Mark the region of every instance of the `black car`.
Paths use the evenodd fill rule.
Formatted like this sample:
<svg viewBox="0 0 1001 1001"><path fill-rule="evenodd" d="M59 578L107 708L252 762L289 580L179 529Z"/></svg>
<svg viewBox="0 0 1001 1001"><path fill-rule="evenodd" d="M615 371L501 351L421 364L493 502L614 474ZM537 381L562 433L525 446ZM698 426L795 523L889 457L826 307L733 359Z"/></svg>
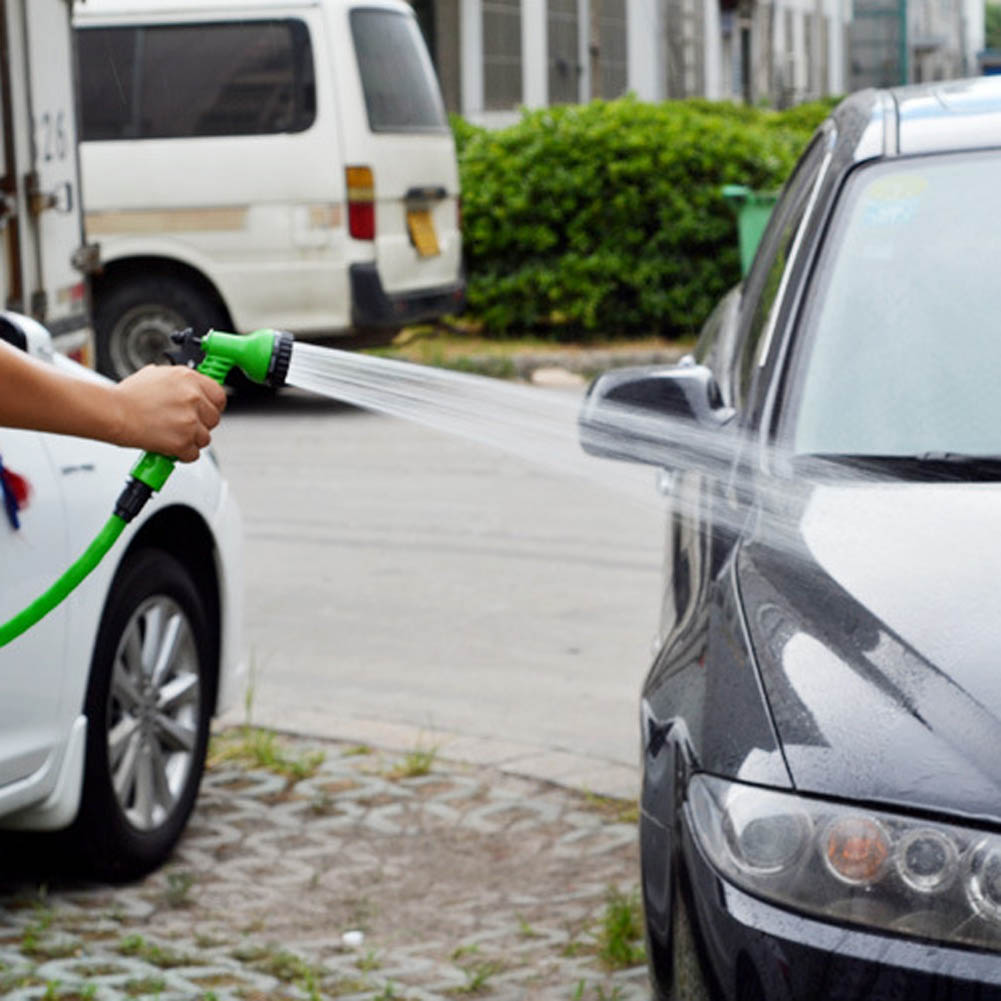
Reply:
<svg viewBox="0 0 1001 1001"><path fill-rule="evenodd" d="M594 383L581 410L582 443L588 452L659 465L669 505L661 644L642 691L642 881L651 976L659 998L792 999L896 999L1001 998L1001 80L982 80L856 94L841 104L817 132L784 188L745 282L722 301L704 328L693 355L675 368L611 372Z"/></svg>

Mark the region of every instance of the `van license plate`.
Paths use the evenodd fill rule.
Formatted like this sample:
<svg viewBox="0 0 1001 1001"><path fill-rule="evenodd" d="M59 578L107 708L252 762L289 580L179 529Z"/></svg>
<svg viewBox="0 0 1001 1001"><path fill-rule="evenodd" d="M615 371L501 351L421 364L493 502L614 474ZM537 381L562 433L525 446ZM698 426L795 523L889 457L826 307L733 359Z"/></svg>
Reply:
<svg viewBox="0 0 1001 1001"><path fill-rule="evenodd" d="M421 257L432 257L440 254L440 249L430 210L426 209L409 209L407 213L407 223L410 236Z"/></svg>

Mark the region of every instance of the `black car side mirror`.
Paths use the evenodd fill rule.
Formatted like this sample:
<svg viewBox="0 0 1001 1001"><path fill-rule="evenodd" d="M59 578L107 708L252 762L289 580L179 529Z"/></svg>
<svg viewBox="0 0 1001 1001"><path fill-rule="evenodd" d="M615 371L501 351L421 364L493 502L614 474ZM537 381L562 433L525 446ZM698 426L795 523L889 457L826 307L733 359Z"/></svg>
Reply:
<svg viewBox="0 0 1001 1001"><path fill-rule="evenodd" d="M645 367L614 370L601 375L590 386L579 413L579 440L584 451L591 455L670 468L718 466L728 464L733 448L729 429L735 410L724 405L715 378L707 367L689 363L669 367Z"/></svg>

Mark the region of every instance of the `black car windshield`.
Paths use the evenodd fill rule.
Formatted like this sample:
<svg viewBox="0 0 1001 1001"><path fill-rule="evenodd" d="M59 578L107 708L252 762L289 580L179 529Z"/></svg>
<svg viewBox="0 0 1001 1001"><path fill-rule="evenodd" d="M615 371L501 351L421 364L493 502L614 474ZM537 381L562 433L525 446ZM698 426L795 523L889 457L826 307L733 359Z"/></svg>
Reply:
<svg viewBox="0 0 1001 1001"><path fill-rule="evenodd" d="M796 380L800 389L792 428L795 453L886 457L1001 456L1001 150L899 160L860 169L848 183L832 229L800 334L806 350Z"/></svg>

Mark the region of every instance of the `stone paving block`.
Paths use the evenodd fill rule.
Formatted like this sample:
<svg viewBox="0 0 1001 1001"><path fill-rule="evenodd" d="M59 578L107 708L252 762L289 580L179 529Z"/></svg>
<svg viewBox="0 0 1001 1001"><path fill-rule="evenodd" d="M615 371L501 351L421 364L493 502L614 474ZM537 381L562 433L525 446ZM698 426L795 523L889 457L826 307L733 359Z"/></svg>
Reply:
<svg viewBox="0 0 1001 1001"><path fill-rule="evenodd" d="M320 747L326 755L313 776L299 781L230 762L207 772L195 813L175 856L164 869L131 886L57 885L44 876L0 892L0 1001L36 1001L57 981L53 996L86 989L95 1001L123 1001L136 997L159 1001L326 1001L388 997L418 1001L455 1001L473 987L483 1001L569 1001L583 982L581 1001L634 1001L649 994L644 970L605 971L591 945L611 887L634 893L638 876L636 833L591 798L537 779L435 758L430 774L405 778L404 755L345 756L344 745L289 741L289 754L305 755ZM352 949L341 936L352 929L364 932L362 943ZM24 947L30 929L37 953Z"/></svg>

